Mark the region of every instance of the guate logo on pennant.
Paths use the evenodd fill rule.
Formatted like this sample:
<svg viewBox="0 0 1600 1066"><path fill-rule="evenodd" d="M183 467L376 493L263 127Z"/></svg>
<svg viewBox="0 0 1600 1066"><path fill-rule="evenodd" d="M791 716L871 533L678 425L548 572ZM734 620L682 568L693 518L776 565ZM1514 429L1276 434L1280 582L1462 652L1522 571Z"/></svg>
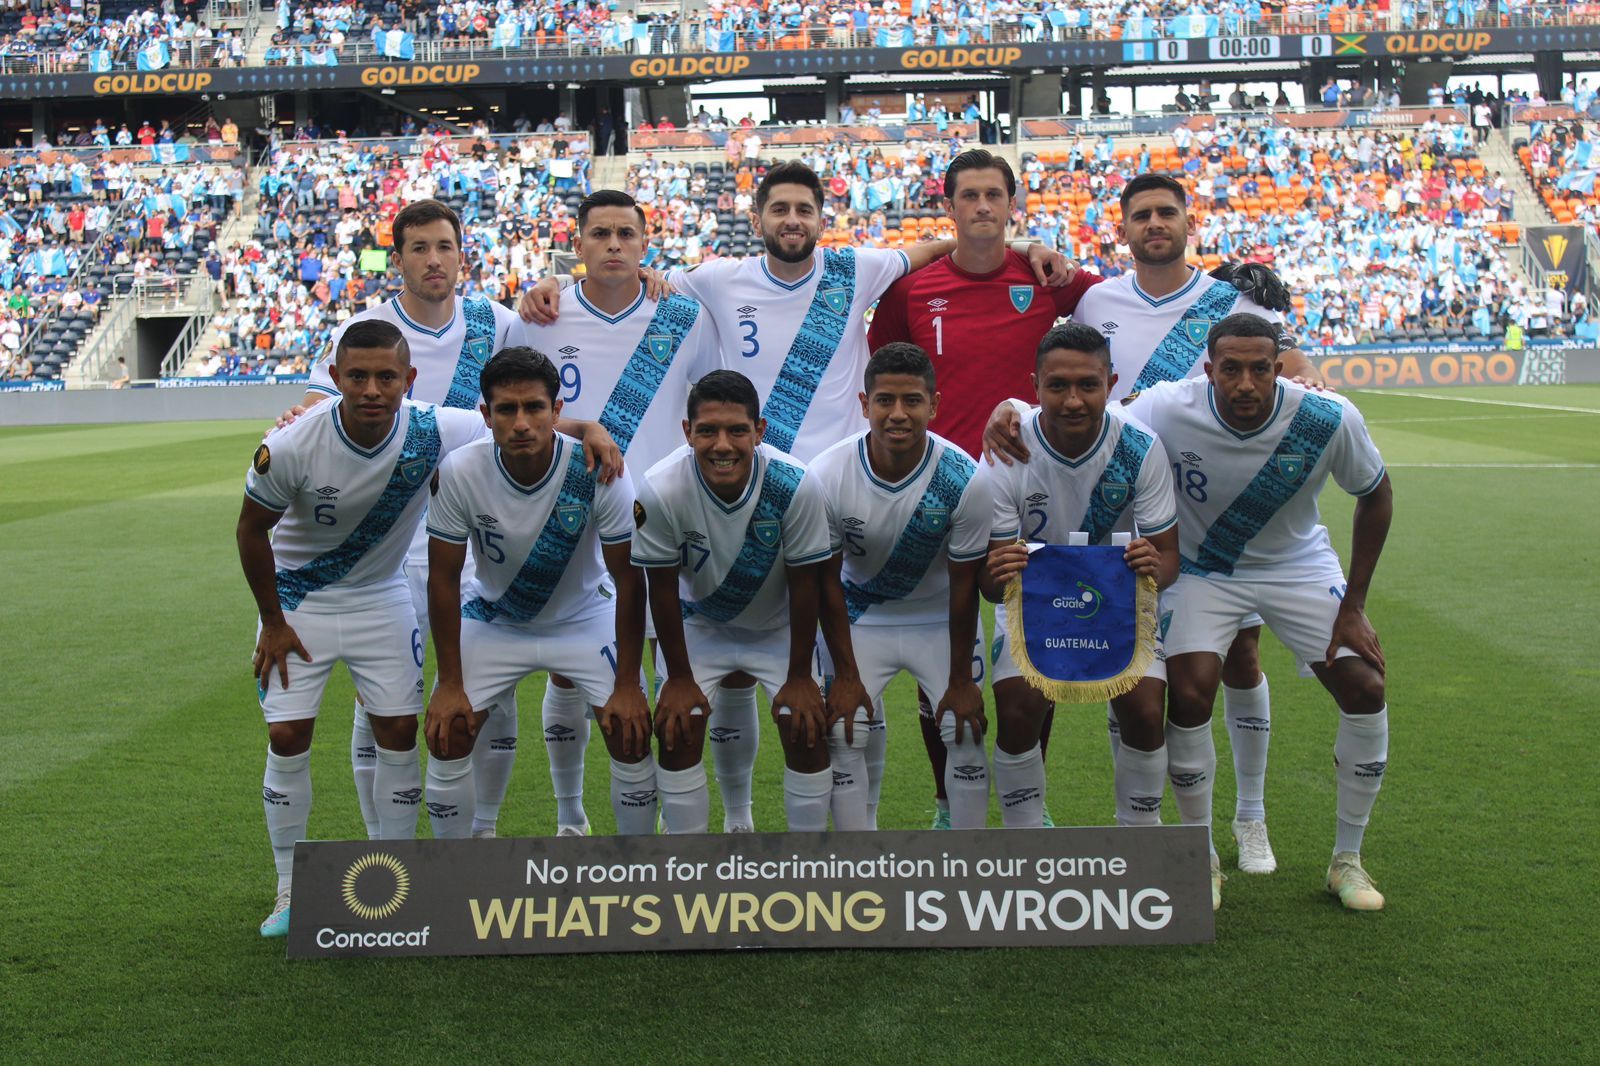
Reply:
<svg viewBox="0 0 1600 1066"><path fill-rule="evenodd" d="M1184 322L1186 334L1189 340L1196 345L1204 344L1213 322L1209 319L1195 319Z"/></svg>
<svg viewBox="0 0 1600 1066"><path fill-rule="evenodd" d="M672 341L669 335L651 335L646 337L647 347L650 355L659 362L666 363L672 355Z"/></svg>
<svg viewBox="0 0 1600 1066"><path fill-rule="evenodd" d="M1032 286L1022 285L1014 285L1009 288L1011 304L1018 313L1025 313L1031 305L1034 295L1034 290Z"/></svg>
<svg viewBox="0 0 1600 1066"><path fill-rule="evenodd" d="M1277 471L1284 480L1290 484L1295 484L1299 482L1305 473L1305 455L1296 453L1284 453L1275 457Z"/></svg>
<svg viewBox="0 0 1600 1066"><path fill-rule="evenodd" d="M821 294L828 308L836 314L842 315L846 313L850 303L847 291L841 287L825 290Z"/></svg>
<svg viewBox="0 0 1600 1066"><path fill-rule="evenodd" d="M586 508L580 504L572 504L570 505L557 505L556 510L556 518L562 529L569 534L575 534L581 529L584 523Z"/></svg>
<svg viewBox="0 0 1600 1066"><path fill-rule="evenodd" d="M948 526L949 520L948 509L944 507L930 506L923 509L923 516L927 529L934 534L942 534Z"/></svg>
<svg viewBox="0 0 1600 1066"><path fill-rule="evenodd" d="M780 539L780 523L776 520L768 519L752 520L751 528L758 542L769 548L776 546Z"/></svg>
<svg viewBox="0 0 1600 1066"><path fill-rule="evenodd" d="M1100 493L1104 502L1113 509L1119 509L1124 506L1129 496L1130 486L1126 483L1105 483L1100 486Z"/></svg>
<svg viewBox="0 0 1600 1066"><path fill-rule="evenodd" d="M401 463L400 470L401 474L406 483L413 486L420 483L427 473L428 465L426 459L418 458Z"/></svg>

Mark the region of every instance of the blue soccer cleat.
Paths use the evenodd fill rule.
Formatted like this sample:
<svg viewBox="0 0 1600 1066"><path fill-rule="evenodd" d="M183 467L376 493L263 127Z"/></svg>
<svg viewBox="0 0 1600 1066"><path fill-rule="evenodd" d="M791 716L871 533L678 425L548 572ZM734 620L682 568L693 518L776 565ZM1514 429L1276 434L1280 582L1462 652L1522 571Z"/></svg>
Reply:
<svg viewBox="0 0 1600 1066"><path fill-rule="evenodd" d="M278 938L285 937L289 929L290 919L290 892L286 889L279 893L272 911L259 927L260 935L264 938Z"/></svg>

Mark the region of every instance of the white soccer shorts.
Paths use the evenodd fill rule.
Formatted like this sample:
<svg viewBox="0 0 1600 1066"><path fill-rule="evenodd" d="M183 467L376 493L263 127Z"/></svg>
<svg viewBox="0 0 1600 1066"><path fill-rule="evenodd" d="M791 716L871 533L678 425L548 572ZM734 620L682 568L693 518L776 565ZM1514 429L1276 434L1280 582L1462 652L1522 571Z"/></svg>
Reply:
<svg viewBox="0 0 1600 1066"><path fill-rule="evenodd" d="M315 719L334 664L343 660L350 672L363 708L371 715L390 717L421 714L423 707L423 641L407 590L398 586L389 601L367 608L339 613L289 611L284 614L313 660L308 663L292 652L288 660L289 686L284 688L275 669L264 694L257 690L266 722Z"/></svg>
<svg viewBox="0 0 1600 1066"><path fill-rule="evenodd" d="M851 627L851 641L863 685L874 701L882 696L890 683L901 671L908 672L931 701L937 701L948 688L950 672L949 629L943 622L917 625L856 625ZM972 678L981 689L987 673L981 616L971 657ZM824 679L831 679L834 672L831 656L820 635L817 644L817 667Z"/></svg>
<svg viewBox="0 0 1600 1066"><path fill-rule="evenodd" d="M1022 676L1012 657L1010 636L1007 630L1007 610L1005 604L997 604L995 610L995 637L991 649L991 684ZM1158 624L1156 632L1155 658L1144 676L1165 682L1167 678L1166 659L1171 652L1170 648L1163 638L1163 628L1159 623L1167 609L1166 597L1169 593L1164 592L1158 610Z"/></svg>
<svg viewBox="0 0 1600 1066"><path fill-rule="evenodd" d="M1296 583L1258 582L1186 574L1162 594L1163 620L1170 611L1166 642L1168 656L1210 651L1224 658L1237 632L1254 613L1284 643L1303 666L1323 662L1346 585L1344 579ZM1341 647L1335 657L1355 656L1355 651Z"/></svg>
<svg viewBox="0 0 1600 1066"><path fill-rule="evenodd" d="M616 651L613 613L608 609L593 616L562 625L557 631L540 631L517 625L488 623L464 618L461 624L462 671L467 697L475 711L485 711L502 701L528 675L540 671L556 673L573 681L591 708L605 705L615 686Z"/></svg>
<svg viewBox="0 0 1600 1066"><path fill-rule="evenodd" d="M757 631L727 626L709 626L685 623L683 627L687 650L696 683L709 699L727 675L742 671L755 677L770 700L788 679L790 632L786 625L769 631ZM665 664L658 651L657 678L665 678Z"/></svg>

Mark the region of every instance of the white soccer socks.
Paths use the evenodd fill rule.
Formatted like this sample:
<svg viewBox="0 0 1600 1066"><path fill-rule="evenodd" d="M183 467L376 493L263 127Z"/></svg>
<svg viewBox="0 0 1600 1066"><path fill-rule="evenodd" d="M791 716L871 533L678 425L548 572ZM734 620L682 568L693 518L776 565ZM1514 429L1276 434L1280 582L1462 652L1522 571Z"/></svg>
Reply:
<svg viewBox="0 0 1600 1066"><path fill-rule="evenodd" d="M657 787L655 762L647 756L639 762L630 764L611 759L611 801L619 835L654 835L656 828L657 804Z"/></svg>
<svg viewBox="0 0 1600 1066"><path fill-rule="evenodd" d="M1168 763L1168 754L1165 746L1149 752L1138 750L1127 744L1119 744L1115 756L1114 783L1117 824L1123 826L1152 826L1160 824L1160 809Z"/></svg>
<svg viewBox="0 0 1600 1066"><path fill-rule="evenodd" d="M378 839L415 839L422 792L422 783L418 747L399 752L378 746L377 751L377 768L374 780L374 798L377 808L379 831Z"/></svg>
<svg viewBox="0 0 1600 1066"><path fill-rule="evenodd" d="M470 754L459 759L447 760L430 756L426 771L426 803L433 837L438 839L469 838L475 821L476 791L473 759Z"/></svg>
<svg viewBox="0 0 1600 1066"><path fill-rule="evenodd" d="M877 830L877 816L886 761L887 747L887 723L884 702L881 694L875 702L875 716L869 728L865 753L867 785L866 810L869 830Z"/></svg>
<svg viewBox="0 0 1600 1066"><path fill-rule="evenodd" d="M1107 721L1107 731L1110 751L1113 764L1116 765L1121 744L1120 729L1120 724L1109 701L1106 705Z"/></svg>
<svg viewBox="0 0 1600 1066"><path fill-rule="evenodd" d="M1388 719L1386 706L1377 713L1368 715L1349 715L1341 712L1335 747L1338 817L1334 853L1360 853L1364 833L1387 767Z"/></svg>
<svg viewBox="0 0 1600 1066"><path fill-rule="evenodd" d="M754 767L759 745L758 714L756 686L734 690L721 685L710 696L712 715L709 722L708 737L711 742L713 764L725 811L724 832L738 826L748 830L753 828L752 792Z"/></svg>
<svg viewBox="0 0 1600 1066"><path fill-rule="evenodd" d="M822 832L827 830L833 784L832 769L826 769L813 773L804 773L786 767L784 778L784 799L788 828L792 832Z"/></svg>
<svg viewBox="0 0 1600 1066"><path fill-rule="evenodd" d="M480 730L472 753L475 806L471 832L495 829L514 768L518 742L519 724L518 711L514 691L504 702L494 705Z"/></svg>
<svg viewBox="0 0 1600 1066"><path fill-rule="evenodd" d="M1225 715L1236 778L1236 821L1265 821L1264 792L1270 734L1270 704L1267 677L1263 674L1258 685L1251 689L1238 689L1223 685Z"/></svg>
<svg viewBox="0 0 1600 1066"><path fill-rule="evenodd" d="M853 739L847 742L845 738L845 724L841 719L830 728L827 740L829 751L832 786L830 801L834 830L839 831L859 831L873 829L868 811L869 792L866 753L870 734L866 707L857 708L853 722Z"/></svg>
<svg viewBox="0 0 1600 1066"><path fill-rule="evenodd" d="M704 762L682 770L670 771L656 765L655 776L659 799L663 834L674 835L708 832L709 810L709 794Z"/></svg>
<svg viewBox="0 0 1600 1066"><path fill-rule="evenodd" d="M576 687L563 689L547 682L541 710L543 730L557 810L557 828L587 828L588 821L583 804L584 758L590 735L590 713L581 691Z"/></svg>
<svg viewBox="0 0 1600 1066"><path fill-rule="evenodd" d="M1002 823L1006 828L1043 828L1045 773L1041 748L1037 743L1025 753L1013 754L1005 751L997 745L993 756L993 767L996 792L1000 800ZM954 825L954 795L952 794L952 825Z"/></svg>
<svg viewBox="0 0 1600 1066"><path fill-rule="evenodd" d="M970 729L964 729L961 743L955 741L955 716L947 714L940 719L940 735L946 749L947 755L943 779L949 809L950 829L971 829L984 828L987 820L989 789L989 770L982 737L975 737Z"/></svg>
<svg viewBox="0 0 1600 1066"><path fill-rule="evenodd" d="M1189 825L1204 825L1210 834L1212 818L1213 791L1217 758L1210 723L1187 729L1177 726L1169 721L1165 729L1168 766L1168 775L1182 824ZM1216 854L1213 841L1211 851Z"/></svg>
<svg viewBox="0 0 1600 1066"><path fill-rule="evenodd" d="M294 847L297 841L305 839L312 798L312 785L309 771L310 751L295 756L282 756L274 753L268 748L262 791L265 818L277 873L277 888L280 895L291 887Z"/></svg>
<svg viewBox="0 0 1600 1066"><path fill-rule="evenodd" d="M378 821L373 796L373 782L377 767L376 743L367 714L360 703L355 702L350 753L354 781L361 813L369 839L378 839Z"/></svg>

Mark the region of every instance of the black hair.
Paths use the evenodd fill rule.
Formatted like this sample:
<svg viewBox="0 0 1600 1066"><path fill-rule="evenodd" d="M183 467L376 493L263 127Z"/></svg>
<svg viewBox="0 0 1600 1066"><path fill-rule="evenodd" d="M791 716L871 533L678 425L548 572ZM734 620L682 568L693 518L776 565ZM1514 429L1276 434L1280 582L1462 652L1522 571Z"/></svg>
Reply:
<svg viewBox="0 0 1600 1066"><path fill-rule="evenodd" d="M398 327L387 321L375 318L353 321L340 337L335 353L335 365L339 364L344 353L350 349L382 349L398 352L403 366L410 366L410 345Z"/></svg>
<svg viewBox="0 0 1600 1066"><path fill-rule="evenodd" d="M398 252L403 248L405 231L410 227L424 225L441 220L450 222L454 230L458 247L462 245L462 226L459 216L451 207L435 199L422 199L409 204L396 214L392 223L393 248Z"/></svg>
<svg viewBox="0 0 1600 1066"><path fill-rule="evenodd" d="M641 233L648 225L644 210L631 195L619 190L609 189L601 189L591 193L580 202L577 216L580 236L585 227L589 214L593 209L603 207L617 207L632 208L636 213L640 223Z"/></svg>
<svg viewBox="0 0 1600 1066"><path fill-rule="evenodd" d="M1206 337L1207 359L1214 361L1218 341L1229 337L1246 338L1264 338L1272 341L1274 358L1276 358L1281 330L1279 324L1251 313L1241 312L1228 315L1211 327Z"/></svg>
<svg viewBox="0 0 1600 1066"><path fill-rule="evenodd" d="M813 193L817 207L821 210L824 200L822 184L816 173L807 165L798 161L786 161L772 166L763 178L757 188L754 203L755 211L759 214L764 208L773 187L782 184L797 184L809 188Z"/></svg>
<svg viewBox="0 0 1600 1066"><path fill-rule="evenodd" d="M871 355L863 377L863 389L870 395L874 381L879 375L896 374L921 377L931 394L936 388L935 370L931 360L923 348L911 342L891 342L880 347Z"/></svg>
<svg viewBox="0 0 1600 1066"><path fill-rule="evenodd" d="M692 425L701 403L716 402L743 405L753 423L759 421L759 396L753 383L744 375L736 371L718 370L707 374L692 386L688 396L687 409L687 419Z"/></svg>
<svg viewBox="0 0 1600 1066"><path fill-rule="evenodd" d="M1090 326L1073 322L1069 322L1051 328L1042 338L1036 351L1035 372L1039 369L1048 353L1058 350L1079 351L1099 358L1105 363L1109 373L1111 362L1109 341L1102 333Z"/></svg>
<svg viewBox="0 0 1600 1066"><path fill-rule="evenodd" d="M555 365L544 353L527 346L514 346L501 349L491 358L481 371L479 384L484 403L492 405L492 393L496 387L513 383L533 381L544 383L553 406L560 389L560 377Z"/></svg>
<svg viewBox="0 0 1600 1066"><path fill-rule="evenodd" d="M1187 209L1187 191L1181 183L1168 175L1155 173L1145 173L1135 177L1124 186L1120 194L1119 203L1125 213L1132 198L1141 193L1154 190L1164 190L1175 195L1180 206Z"/></svg>
<svg viewBox="0 0 1600 1066"><path fill-rule="evenodd" d="M944 181L944 194L947 199L954 199L958 176L961 172L969 170L995 169L1001 172L1010 197L1016 198L1016 179L1008 161L1001 157L984 149L976 148L962 152L950 161L945 172Z"/></svg>

